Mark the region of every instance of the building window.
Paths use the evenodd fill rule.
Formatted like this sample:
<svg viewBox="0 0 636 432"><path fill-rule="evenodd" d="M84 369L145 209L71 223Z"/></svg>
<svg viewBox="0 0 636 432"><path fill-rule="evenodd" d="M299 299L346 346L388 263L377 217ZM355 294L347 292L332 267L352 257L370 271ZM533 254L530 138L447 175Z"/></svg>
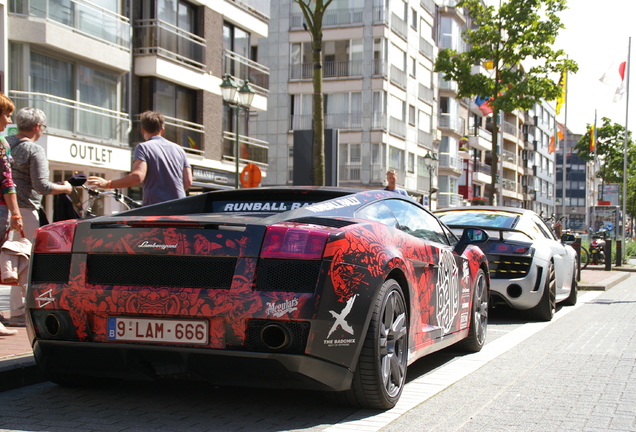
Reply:
<svg viewBox="0 0 636 432"><path fill-rule="evenodd" d="M404 170L404 150L402 150L392 146L389 146L389 169Z"/></svg>
<svg viewBox="0 0 636 432"><path fill-rule="evenodd" d="M143 77L140 80L140 105L141 111L151 110L161 112L166 118L165 138L187 148L202 150L203 135L182 124L181 121L192 123L199 123L199 117L196 107L197 91L157 78ZM228 106L224 105L224 121L223 130L234 131L234 116L226 112ZM242 130L247 131L247 121L241 121Z"/></svg>
<svg viewBox="0 0 636 432"><path fill-rule="evenodd" d="M21 67L12 67L11 71L21 75L11 76L11 89L22 93L11 96L18 109L25 106L32 106L42 109L47 116L49 128L67 131L80 135L96 137L121 143L127 142L128 114L121 113L122 83L123 77L90 67L81 63L69 62L31 51L30 56L28 71ZM18 63L22 64L28 46L21 44L11 44L10 55L10 64ZM78 105L75 101L87 105L82 109L78 109ZM113 111L120 113L113 116Z"/></svg>
<svg viewBox="0 0 636 432"><path fill-rule="evenodd" d="M408 172L413 173L415 172L415 154L410 152L408 153L407 168Z"/></svg>
<svg viewBox="0 0 636 432"><path fill-rule="evenodd" d="M415 125L415 120L416 122L415 115L416 111L414 105L409 105L409 124L413 126Z"/></svg>

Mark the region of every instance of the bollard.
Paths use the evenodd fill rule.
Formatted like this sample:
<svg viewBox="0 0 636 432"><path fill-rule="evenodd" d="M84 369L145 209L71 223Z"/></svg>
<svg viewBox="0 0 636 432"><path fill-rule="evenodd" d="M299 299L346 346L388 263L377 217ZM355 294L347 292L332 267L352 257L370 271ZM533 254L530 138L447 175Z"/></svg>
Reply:
<svg viewBox="0 0 636 432"><path fill-rule="evenodd" d="M621 266L622 264L622 240L617 239L616 242L616 260L615 265L617 266Z"/></svg>
<svg viewBox="0 0 636 432"><path fill-rule="evenodd" d="M610 271L612 262L611 258L612 248L612 241L611 239L607 239L605 243L605 271Z"/></svg>

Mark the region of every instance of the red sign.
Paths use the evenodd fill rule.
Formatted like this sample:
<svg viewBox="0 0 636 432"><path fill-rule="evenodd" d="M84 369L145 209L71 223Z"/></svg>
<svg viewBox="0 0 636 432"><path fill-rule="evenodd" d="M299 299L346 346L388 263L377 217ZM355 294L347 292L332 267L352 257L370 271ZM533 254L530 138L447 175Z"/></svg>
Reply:
<svg viewBox="0 0 636 432"><path fill-rule="evenodd" d="M611 205L611 202L609 201L602 200L598 200L598 204L596 205L603 206L607 206Z"/></svg>
<svg viewBox="0 0 636 432"><path fill-rule="evenodd" d="M243 188L250 188L259 186L262 178L262 174L260 169L256 164L248 163L244 168L241 173L240 178L240 183Z"/></svg>

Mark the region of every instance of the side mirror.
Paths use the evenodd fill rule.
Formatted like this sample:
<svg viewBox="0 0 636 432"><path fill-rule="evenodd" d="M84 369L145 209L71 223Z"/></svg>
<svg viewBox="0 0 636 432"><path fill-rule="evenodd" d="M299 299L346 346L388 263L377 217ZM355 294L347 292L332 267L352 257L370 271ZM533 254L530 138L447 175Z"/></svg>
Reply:
<svg viewBox="0 0 636 432"><path fill-rule="evenodd" d="M455 251L459 256L463 253L467 245L472 244L478 244L485 243L489 238L488 234L483 229L479 228L473 228L469 227L464 229L458 243L457 243L455 247Z"/></svg>
<svg viewBox="0 0 636 432"><path fill-rule="evenodd" d="M576 239L574 235L572 234L563 234L561 237L561 242L564 244L572 244L574 243Z"/></svg>

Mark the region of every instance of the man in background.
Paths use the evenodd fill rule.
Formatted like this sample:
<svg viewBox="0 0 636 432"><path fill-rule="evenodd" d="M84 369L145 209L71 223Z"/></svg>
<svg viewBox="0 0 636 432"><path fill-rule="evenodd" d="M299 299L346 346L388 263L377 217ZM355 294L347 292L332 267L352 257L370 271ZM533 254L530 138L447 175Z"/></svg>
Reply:
<svg viewBox="0 0 636 432"><path fill-rule="evenodd" d="M407 192L403 189L399 188L396 186L397 178L397 174L396 170L389 170L386 174L386 178L388 185L383 189L385 190L392 191L394 192L408 197L408 196Z"/></svg>
<svg viewBox="0 0 636 432"><path fill-rule="evenodd" d="M138 144L134 151L132 172L121 178L112 180L106 180L100 177L92 176L88 177L88 184L102 188L124 188L142 184L144 206L185 197L186 191L192 186L192 172L185 151L178 145L163 138L164 128L164 117L160 112L146 111L141 114L141 131L146 141Z"/></svg>

